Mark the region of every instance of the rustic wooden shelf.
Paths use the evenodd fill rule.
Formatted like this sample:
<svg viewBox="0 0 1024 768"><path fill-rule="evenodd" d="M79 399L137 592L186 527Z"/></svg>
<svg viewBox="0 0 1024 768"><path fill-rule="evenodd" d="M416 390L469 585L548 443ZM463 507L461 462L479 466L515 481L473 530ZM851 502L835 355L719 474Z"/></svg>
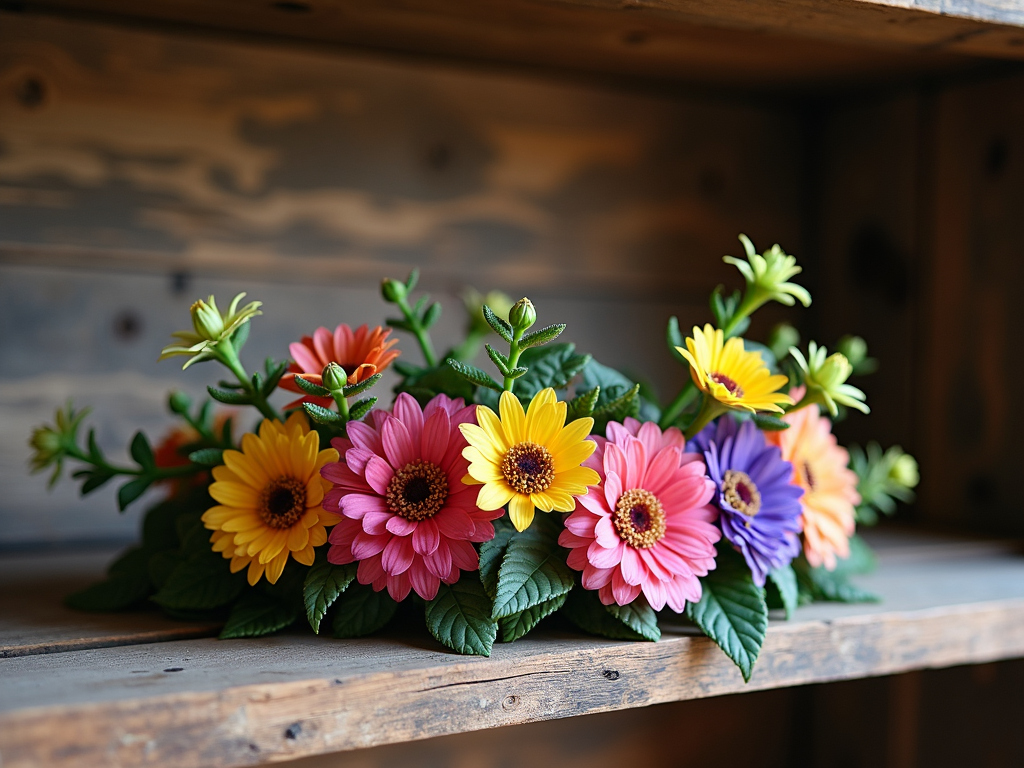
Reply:
<svg viewBox="0 0 1024 768"><path fill-rule="evenodd" d="M215 628L175 624L147 615L85 616L58 607L58 595L99 570L105 554L75 557L7 557L0 565L0 649L8 658L0 659L0 753L4 767L80 765L232 766L361 748L506 725L748 691L1012 658L1024 656L1024 560L1011 545L888 535L878 540L881 568L859 582L884 597L881 605L817 605L801 609L793 622L773 621L752 681L746 686L734 666L707 640L684 626L669 627L659 643L624 643L586 637L563 629L544 629L513 645L497 645L490 659L463 657L445 652L422 631L401 631L357 641L340 641L297 633L256 640L174 639L171 629L202 636Z"/></svg>
<svg viewBox="0 0 1024 768"><path fill-rule="evenodd" d="M367 3L350 0L229 0L129 2L125 0L27 0L7 5L32 13L67 15L124 23L145 23L187 29L260 35L309 44L340 45L396 53L405 53L591 73L745 87L834 85L841 82L892 81L900 77L967 69L977 64L975 57L1024 60L1024 0L961 0L951 3L940 0L558 0L395 0Z"/></svg>

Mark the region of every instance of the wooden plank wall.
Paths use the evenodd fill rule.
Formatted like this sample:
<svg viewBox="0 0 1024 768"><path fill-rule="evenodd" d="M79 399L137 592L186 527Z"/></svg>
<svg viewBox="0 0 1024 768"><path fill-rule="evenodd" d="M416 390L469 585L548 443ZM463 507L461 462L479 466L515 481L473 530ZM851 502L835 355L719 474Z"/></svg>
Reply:
<svg viewBox="0 0 1024 768"><path fill-rule="evenodd" d="M159 410L166 389L176 385L197 393L218 377L211 365L181 373L173 362L154 362L170 331L185 326L190 301L213 291L223 300L241 289L266 303L247 352L249 361L287 354L287 343L321 324L381 322L387 311L375 292L381 274L400 275L419 265L426 288L449 301L438 332L441 342L452 339L463 321L455 296L466 284L530 295L540 302L542 320L570 322L570 337L611 364L642 367L667 395L684 374L662 350L663 327L669 313L703 323L707 290L736 277L718 259L737 250L736 234L744 231L765 247L776 241L801 254L798 116L783 105L670 95L652 96L505 71L462 69L421 59L386 59L157 33L0 13L0 445L0 547L132 537L138 514L117 515L109 488L80 503L68 483L47 496L42 478L26 476L27 433L68 396L93 405L101 443L117 456L137 426L158 434L166 423Z"/></svg>

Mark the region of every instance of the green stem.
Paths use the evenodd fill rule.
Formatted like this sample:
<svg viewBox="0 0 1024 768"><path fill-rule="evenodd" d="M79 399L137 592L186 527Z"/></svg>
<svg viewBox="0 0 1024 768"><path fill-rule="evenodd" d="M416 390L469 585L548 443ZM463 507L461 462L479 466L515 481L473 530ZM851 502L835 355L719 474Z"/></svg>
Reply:
<svg viewBox="0 0 1024 768"><path fill-rule="evenodd" d="M413 332L421 349L428 368L433 368L437 366L437 360L428 331L422 325L413 312L406 299L403 297L396 302Z"/></svg>
<svg viewBox="0 0 1024 768"><path fill-rule="evenodd" d="M149 476L156 480L198 473L207 469L203 466L192 464L161 468L155 467L151 469L123 467L111 464L104 459L98 462L76 445L66 446L65 451L68 456L87 464L104 470L114 475L135 476Z"/></svg>
<svg viewBox="0 0 1024 768"><path fill-rule="evenodd" d="M239 384L249 396L252 405L257 408L264 417L273 420L283 421L282 417L269 403L263 395L253 384L241 363L233 346L229 340L225 340L214 346L214 355L235 375Z"/></svg>
<svg viewBox="0 0 1024 768"><path fill-rule="evenodd" d="M763 304L768 298L760 296L760 292L756 290L748 290L736 311L722 330L726 339L731 338L737 326Z"/></svg>
<svg viewBox="0 0 1024 768"><path fill-rule="evenodd" d="M677 395L663 412L659 422L659 427L664 430L673 425L676 420L689 404L692 400L697 391L694 386L692 379L688 379L684 384Z"/></svg>
<svg viewBox="0 0 1024 768"><path fill-rule="evenodd" d="M690 440L702 429L715 418L726 412L728 408L712 397L705 393L701 408L694 420L686 429L684 434L686 439Z"/></svg>
<svg viewBox="0 0 1024 768"><path fill-rule="evenodd" d="M519 347L519 343L524 334L525 329L517 329L513 331L513 338L510 344L510 350L508 358L508 368L513 369L517 367L522 350ZM516 378L505 376L503 385L505 391L512 392Z"/></svg>

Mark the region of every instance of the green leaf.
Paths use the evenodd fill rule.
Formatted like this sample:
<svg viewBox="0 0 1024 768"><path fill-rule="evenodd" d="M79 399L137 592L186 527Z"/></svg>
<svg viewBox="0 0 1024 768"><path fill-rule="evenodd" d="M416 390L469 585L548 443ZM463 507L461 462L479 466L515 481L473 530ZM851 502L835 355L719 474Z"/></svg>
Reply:
<svg viewBox="0 0 1024 768"><path fill-rule="evenodd" d="M160 590L166 583L176 568L186 559L184 555L170 550L164 550L154 554L149 558L147 572L150 581L156 590Z"/></svg>
<svg viewBox="0 0 1024 768"><path fill-rule="evenodd" d="M793 614L799 602L799 593L796 574L791 565L788 564L780 568L771 569L768 575L771 582L777 590L781 601L781 605L785 611L787 620L792 618Z"/></svg>
<svg viewBox="0 0 1024 768"><path fill-rule="evenodd" d="M593 414L595 421L595 431L603 432L609 421L623 422L627 417L635 417L639 415L640 403L639 393L641 384L635 384L632 388L613 400L608 401L596 408Z"/></svg>
<svg viewBox="0 0 1024 768"><path fill-rule="evenodd" d="M400 376L407 378L420 374L425 370L419 367L401 360L397 360L392 363L392 367Z"/></svg>
<svg viewBox="0 0 1024 768"><path fill-rule="evenodd" d="M479 568L480 578L487 594L493 600L495 596L498 579L498 573L510 539L515 533L515 529L507 515L493 521L495 537L479 545Z"/></svg>
<svg viewBox="0 0 1024 768"><path fill-rule="evenodd" d="M386 589L375 593L371 586L355 583L337 600L332 628L335 638L352 638L365 636L382 629L393 617L399 605L391 598Z"/></svg>
<svg viewBox="0 0 1024 768"><path fill-rule="evenodd" d="M357 564L335 565L330 563L318 552L317 560L308 572L303 587L303 600L310 625L315 633L319 634L319 626L328 609L355 579Z"/></svg>
<svg viewBox="0 0 1024 768"><path fill-rule="evenodd" d="M223 458L224 449L216 448L206 448L191 452L188 456L189 460L196 464L207 466L217 466L224 463Z"/></svg>
<svg viewBox="0 0 1024 768"><path fill-rule="evenodd" d="M311 396L323 398L331 397L330 392L327 388L307 380L301 376L295 375L293 381L300 390Z"/></svg>
<svg viewBox="0 0 1024 768"><path fill-rule="evenodd" d="M246 405L250 403L250 399L247 393L241 392L234 392L222 389L215 388L211 386L207 386L207 390L211 397L220 402L231 405Z"/></svg>
<svg viewBox="0 0 1024 768"><path fill-rule="evenodd" d="M501 318L492 311L485 303L482 307L482 312L485 319L494 332L507 343L511 344L513 337L513 331L511 325L505 320Z"/></svg>
<svg viewBox="0 0 1024 768"><path fill-rule="evenodd" d="M781 431L789 428L790 424L784 421L780 418L772 414L764 413L755 413L752 418L756 426L763 431Z"/></svg>
<svg viewBox="0 0 1024 768"><path fill-rule="evenodd" d="M597 403L600 393L600 387L595 387L579 394L567 403L567 413L566 422L568 423L577 419L591 416Z"/></svg>
<svg viewBox="0 0 1024 768"><path fill-rule="evenodd" d="M719 547L717 567L701 580L702 596L698 603L688 603L685 614L703 630L739 668L745 681L749 681L768 627L768 612L764 589L754 584L749 570L741 558L728 547Z"/></svg>
<svg viewBox="0 0 1024 768"><path fill-rule="evenodd" d="M467 363L463 363L452 358L447 358L446 363L459 374L467 380L478 386L485 387L500 393L504 389L486 373L480 369Z"/></svg>
<svg viewBox="0 0 1024 768"><path fill-rule="evenodd" d="M219 637L223 639L264 636L288 627L299 617L299 610L296 605L280 602L257 590L249 590L232 607L226 623Z"/></svg>
<svg viewBox="0 0 1024 768"><path fill-rule="evenodd" d="M528 373L516 381L515 393L522 401L527 402L538 392L545 388L563 389L590 361L590 355L575 355L575 344L565 343L524 350L518 361L519 366L529 368Z"/></svg>
<svg viewBox="0 0 1024 768"><path fill-rule="evenodd" d="M420 275L418 268L413 268L410 272L405 283L407 293L413 291L418 282L419 276Z"/></svg>
<svg viewBox="0 0 1024 768"><path fill-rule="evenodd" d="M371 397L358 401L350 406L349 416L350 420L358 420L364 417L375 405L378 400L378 397Z"/></svg>
<svg viewBox="0 0 1024 768"><path fill-rule="evenodd" d="M287 370L288 364L285 360L276 364L272 364L272 359L268 357L267 362L267 379L262 391L264 397L269 396L277 387L282 377Z"/></svg>
<svg viewBox="0 0 1024 768"><path fill-rule="evenodd" d="M657 620L657 615L641 594L631 603L625 606L611 605L604 607L607 612L646 640L657 641L662 636Z"/></svg>
<svg viewBox="0 0 1024 768"><path fill-rule="evenodd" d="M676 348L686 349L685 338L681 331L678 319L675 315L669 318L666 333L666 343L673 358L685 365L690 365L686 359Z"/></svg>
<svg viewBox="0 0 1024 768"><path fill-rule="evenodd" d="M578 627L586 632L613 639L630 640L642 640L647 639L621 620L618 615L613 615L601 602L596 591L575 588L569 593L561 613Z"/></svg>
<svg viewBox="0 0 1024 768"><path fill-rule="evenodd" d="M238 327L231 335L230 342L236 353L240 352L246 343L248 339L250 331L250 323L247 321Z"/></svg>
<svg viewBox="0 0 1024 768"><path fill-rule="evenodd" d="M133 460L144 469L152 469L155 465L155 461L152 449L146 437L141 431L137 431L134 436L130 446L130 454Z"/></svg>
<svg viewBox="0 0 1024 768"><path fill-rule="evenodd" d="M532 607L526 610L498 620L498 625L501 632L503 642L512 642L524 636L542 620L558 610L563 606L568 596L568 592L555 597L537 606Z"/></svg>
<svg viewBox="0 0 1024 768"><path fill-rule="evenodd" d="M857 575L871 573L877 568L877 557L865 540L859 535L855 534L849 538L849 547L850 553L847 558L838 560L835 572L844 575Z"/></svg>
<svg viewBox="0 0 1024 768"><path fill-rule="evenodd" d="M126 483L119 488L117 495L119 510L123 512L130 504L141 496L148 488L152 482L152 477L142 476L134 479Z"/></svg>
<svg viewBox="0 0 1024 768"><path fill-rule="evenodd" d="M108 612L124 610L133 607L148 596L152 588L149 578L137 578L136 576L122 573L114 575L67 596L64 601L65 605L74 609L93 612Z"/></svg>
<svg viewBox="0 0 1024 768"><path fill-rule="evenodd" d="M336 412L313 403L303 402L302 407L306 414L316 423L327 425L339 425L344 423L344 419Z"/></svg>
<svg viewBox="0 0 1024 768"><path fill-rule="evenodd" d="M600 386L599 398L594 410L621 397L636 387L636 383L618 371L595 360L591 360L583 371L581 387L588 389Z"/></svg>
<svg viewBox="0 0 1024 768"><path fill-rule="evenodd" d="M424 329L429 329L435 324L442 314L442 305L435 301L427 310L420 321Z"/></svg>
<svg viewBox="0 0 1024 768"><path fill-rule="evenodd" d="M566 328L566 324L554 324L524 335L519 342L520 349L524 350L530 348L546 344L557 338Z"/></svg>
<svg viewBox="0 0 1024 768"><path fill-rule="evenodd" d="M428 629L438 641L459 653L476 655L489 656L497 634L497 622L491 618L491 605L476 572L464 572L459 580L453 585L441 584L435 598L426 604L425 616Z"/></svg>
<svg viewBox="0 0 1024 768"><path fill-rule="evenodd" d="M358 383L343 387L343 394L346 398L355 396L364 392L372 387L381 380L384 374L378 373Z"/></svg>
<svg viewBox="0 0 1024 768"><path fill-rule="evenodd" d="M114 474L98 468L93 470L84 472L80 475L77 471L74 477L85 477L89 478L82 484L80 491L80 495L85 496L99 488L113 478Z"/></svg>
<svg viewBox="0 0 1024 768"><path fill-rule="evenodd" d="M488 355L491 360L503 376L507 376L510 370L507 357L493 348L490 344L485 344L485 348Z"/></svg>
<svg viewBox="0 0 1024 768"><path fill-rule="evenodd" d="M408 376L405 381L400 384L396 391L408 392L417 398L422 406L436 394L443 393L453 398L462 398L467 402L473 402L475 386L464 378L445 362L433 369L418 369L415 375Z"/></svg>
<svg viewBox="0 0 1024 768"><path fill-rule="evenodd" d="M558 537L562 528L560 515L553 513L536 514L533 522L526 531L518 532L511 536L499 570L492 615L495 619L510 616L569 592L575 583L575 575L566 563L567 552L558 544Z"/></svg>
<svg viewBox="0 0 1024 768"><path fill-rule="evenodd" d="M245 573L231 574L228 560L215 553L193 555L176 567L161 588L153 597L153 601L163 606L176 609L201 610L213 608L229 603L241 593L245 584Z"/></svg>
<svg viewBox="0 0 1024 768"><path fill-rule="evenodd" d="M849 581L848 574L838 570L830 572L823 567L812 568L802 555L792 563L801 588L815 600L822 601L850 603L880 602L880 598L876 595L861 589Z"/></svg>

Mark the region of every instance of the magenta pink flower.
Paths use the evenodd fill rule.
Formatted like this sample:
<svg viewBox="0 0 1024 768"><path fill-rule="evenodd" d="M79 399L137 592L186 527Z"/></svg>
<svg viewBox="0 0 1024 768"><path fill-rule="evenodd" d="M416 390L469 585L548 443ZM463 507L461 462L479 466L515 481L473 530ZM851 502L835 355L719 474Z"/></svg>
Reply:
<svg viewBox="0 0 1024 768"><path fill-rule="evenodd" d="M663 433L653 421L642 424L629 417L624 424L609 422L606 432L608 439L593 437L599 447L586 464L599 472L601 484L589 487L589 494L577 498L577 508L566 521L558 542L571 550L567 561L570 567L582 571L582 587L598 591L602 604L628 605L642 593L656 611L667 605L677 612L683 612L686 601L696 602L702 596L699 578L715 567L715 544L722 536L715 524L717 510L709 504L716 490L699 455L684 453L685 439L678 429L670 428Z"/></svg>
<svg viewBox="0 0 1024 768"><path fill-rule="evenodd" d="M465 406L463 400L437 395L422 410L414 398L404 393L397 396L392 413L379 410L371 412L366 423L350 422L347 427L348 438L332 440L342 460L325 466L320 473L335 486L324 495L323 509L341 515L341 521L330 530L328 560L338 565L359 561L356 579L380 592L385 586L396 601L404 600L411 588L424 599L434 599L441 583L456 583L462 570L477 570L479 557L471 542L484 542L494 537L493 520L504 512L500 509L489 513L476 508L476 489L461 482L469 467L461 452L468 444L458 428L461 423L475 423L475 406Z"/></svg>

